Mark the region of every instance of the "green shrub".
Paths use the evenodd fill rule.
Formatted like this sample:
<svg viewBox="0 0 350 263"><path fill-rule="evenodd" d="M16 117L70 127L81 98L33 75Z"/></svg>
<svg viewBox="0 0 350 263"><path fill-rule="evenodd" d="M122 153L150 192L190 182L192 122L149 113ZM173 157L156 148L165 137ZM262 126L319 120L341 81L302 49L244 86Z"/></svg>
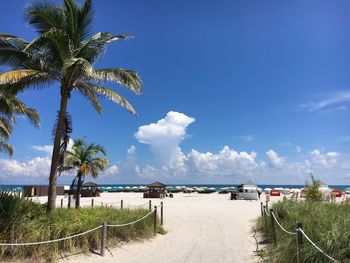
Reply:
<svg viewBox="0 0 350 263"><path fill-rule="evenodd" d="M121 224L131 222L143 216L150 211L146 209L137 209L133 210L127 209L120 210L110 207L93 207L77 209L58 209L51 215L47 214L45 205L34 203L23 198L17 198L5 193L0 193L0 243L21 243L42 241L61 238L77 234L99 226L104 222L108 224ZM101 237L101 229L97 230L82 236L49 244L29 246L11 247L0 247L0 259L28 258L37 260L43 258L47 260L70 253L78 251L86 252L92 249L99 249ZM153 234L153 217L151 216L133 225L124 227L108 227L108 245L113 245L121 241L128 241L151 237ZM158 223L157 229L159 233L164 233L164 229Z"/></svg>
<svg viewBox="0 0 350 263"><path fill-rule="evenodd" d="M307 181L306 183L304 191L305 191L305 196L307 201L322 201L322 194L320 190L319 189L321 185L321 181L313 177L315 176L311 175L311 183L310 185Z"/></svg>
<svg viewBox="0 0 350 263"><path fill-rule="evenodd" d="M350 205L344 204L337 204L318 202L308 202L286 201L273 204L274 213L281 224L289 231L295 232L295 226L296 222L301 222L305 233L326 253L343 263L350 263ZM277 246L270 245L266 248L269 256L269 262L274 263L292 263L296 262L296 236L289 235L281 231L279 227L276 225ZM331 262L312 246L308 241L304 239L304 245L300 252L300 262L307 263L311 263ZM271 238L271 229L270 218L267 217L268 227L267 236ZM263 230L265 225L261 217L258 223L260 230Z"/></svg>

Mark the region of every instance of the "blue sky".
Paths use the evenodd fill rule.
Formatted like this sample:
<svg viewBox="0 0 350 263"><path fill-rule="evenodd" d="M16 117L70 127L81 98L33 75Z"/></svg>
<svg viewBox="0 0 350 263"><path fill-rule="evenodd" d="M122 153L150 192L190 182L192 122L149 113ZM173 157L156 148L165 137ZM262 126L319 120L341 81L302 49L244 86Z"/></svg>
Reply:
<svg viewBox="0 0 350 263"><path fill-rule="evenodd" d="M121 67L137 70L144 82L144 90L141 96L136 96L120 87L113 86L130 100L138 112L138 118L133 117L125 110L107 101L103 102L104 112L100 117L85 100L74 93L69 105L69 110L73 118L73 138L82 137L106 146L112 166L99 180L108 183L148 182L154 180L178 183L238 183L247 178L253 179L260 183L304 183L309 171L330 184L345 184L350 182L350 126L349 122L350 90L350 45L349 18L350 2L337 0L333 1L201 1L197 0L185 1L114 1L100 0L95 2L96 16L93 32L108 31L116 34L128 33L134 36L132 40L116 42L110 46L96 67ZM59 103L59 93L57 84L49 88L24 93L20 96L28 105L36 107L41 115L42 121L41 129L36 129L23 119L19 121L11 140L16 150L12 160L1 154L0 183L33 182L46 183L48 178L49 152L37 150L52 144L51 133ZM15 0L3 5L0 20L0 32L15 34L30 40L37 35L26 25L23 18L24 7L32 1ZM147 126L147 134L136 137L142 126ZM68 175L59 179L63 184L72 178ZM163 120L163 124L156 126L158 120ZM181 133L171 131L173 127Z"/></svg>

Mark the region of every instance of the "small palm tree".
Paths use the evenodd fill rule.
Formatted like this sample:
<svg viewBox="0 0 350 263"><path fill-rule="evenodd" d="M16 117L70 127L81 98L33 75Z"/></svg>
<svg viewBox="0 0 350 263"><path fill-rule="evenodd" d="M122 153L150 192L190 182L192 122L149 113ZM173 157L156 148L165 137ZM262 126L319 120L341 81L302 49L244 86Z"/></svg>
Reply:
<svg viewBox="0 0 350 263"><path fill-rule="evenodd" d="M78 208L80 207L80 192L84 181L86 176L90 174L92 177L96 178L100 172L101 172L109 165L109 161L102 157L95 157L99 154L107 155L105 149L100 145L92 143L88 145L86 143L83 139L75 139L71 151L66 151L64 160L63 165L58 168L59 172L71 171L73 170L77 172L77 173L72 183L73 188L76 188L75 195L75 207Z"/></svg>
<svg viewBox="0 0 350 263"><path fill-rule="evenodd" d="M136 94L140 94L142 85L140 79L135 71L117 68L94 69L94 65L109 43L122 39L127 39L128 35L113 35L107 32L101 32L94 35L90 33L91 26L94 16L91 0L86 0L82 5L78 5L75 0L64 0L63 7L47 1L37 2L28 6L26 16L29 25L34 27L39 34L37 38L30 42L16 36L8 34L0 34L0 64L12 67L12 71L0 74L0 84L6 84L16 91L48 86L55 82L59 83L60 93L60 101L57 119L53 134L54 142L49 181L48 205L47 209L50 214L55 208L57 172L57 168L64 158L64 153L67 147L70 135L72 131L70 118L67 108L71 95L74 91L79 93L86 98L99 113L103 112L98 97L104 97L127 108L132 114L136 114L135 110L125 98L111 89L100 85L104 82L110 81L127 88Z"/></svg>
<svg viewBox="0 0 350 263"><path fill-rule="evenodd" d="M25 104L18 99L15 94L8 90L4 89L0 89L0 152L7 152L11 157L14 150L12 145L7 142L10 137L13 127L16 122L16 117L18 116L25 117L31 121L38 128L40 124L40 119L39 115L35 109L31 108L27 108Z"/></svg>

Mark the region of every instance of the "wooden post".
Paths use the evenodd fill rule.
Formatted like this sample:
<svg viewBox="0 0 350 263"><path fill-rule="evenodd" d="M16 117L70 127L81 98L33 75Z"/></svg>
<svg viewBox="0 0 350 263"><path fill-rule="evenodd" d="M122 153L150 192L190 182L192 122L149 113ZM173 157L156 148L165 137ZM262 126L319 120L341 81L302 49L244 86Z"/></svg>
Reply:
<svg viewBox="0 0 350 263"><path fill-rule="evenodd" d="M261 217L265 216L264 215L263 206L263 202L260 203L261 211Z"/></svg>
<svg viewBox="0 0 350 263"><path fill-rule="evenodd" d="M268 201L266 201L266 211L268 211Z"/></svg>
<svg viewBox="0 0 350 263"><path fill-rule="evenodd" d="M267 222L267 215L265 213L264 211L264 219L265 229L265 233L268 241L268 228L267 225L268 227ZM265 212L266 207L264 205L263 208Z"/></svg>
<svg viewBox="0 0 350 263"><path fill-rule="evenodd" d="M68 207L70 210L71 206L71 194L69 194L68 199Z"/></svg>
<svg viewBox="0 0 350 263"><path fill-rule="evenodd" d="M107 238L107 223L105 222L104 221L103 226L101 230L101 246L100 254L103 258L105 255L106 244Z"/></svg>
<svg viewBox="0 0 350 263"><path fill-rule="evenodd" d="M157 206L154 206L154 236L156 236L157 230Z"/></svg>
<svg viewBox="0 0 350 263"><path fill-rule="evenodd" d="M297 262L299 263L300 261L300 250L303 245L303 237L301 232L297 230L300 229L298 228L302 229L302 223L298 222L296 224L296 235L297 251Z"/></svg>
<svg viewBox="0 0 350 263"><path fill-rule="evenodd" d="M272 240L274 245L276 245L277 244L275 227L275 222L274 218L272 214L273 213L273 209L270 209L271 224L272 230Z"/></svg>
<svg viewBox="0 0 350 263"><path fill-rule="evenodd" d="M94 204L94 199L92 199L91 201L91 205L93 208Z"/></svg>
<svg viewBox="0 0 350 263"><path fill-rule="evenodd" d="M152 204L150 199L149 201L149 208L150 212L152 208Z"/></svg>
<svg viewBox="0 0 350 263"><path fill-rule="evenodd" d="M61 199L61 208L63 208L63 199Z"/></svg>
<svg viewBox="0 0 350 263"><path fill-rule="evenodd" d="M161 224L163 227L163 202L161 202Z"/></svg>
<svg viewBox="0 0 350 263"><path fill-rule="evenodd" d="M123 200L121 200L121 211L123 208Z"/></svg>

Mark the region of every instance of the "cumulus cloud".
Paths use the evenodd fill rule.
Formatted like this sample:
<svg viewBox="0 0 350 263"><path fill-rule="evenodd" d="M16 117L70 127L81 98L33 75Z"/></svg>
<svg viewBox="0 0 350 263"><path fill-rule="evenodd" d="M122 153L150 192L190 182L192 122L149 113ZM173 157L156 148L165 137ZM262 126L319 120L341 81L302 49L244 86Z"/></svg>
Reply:
<svg viewBox="0 0 350 263"><path fill-rule="evenodd" d="M30 160L22 161L11 159L0 159L0 177L5 178L9 178L13 176L17 176L34 177L32 178L40 177L44 177L48 178L50 169L51 160L47 157L41 158L43 157L36 157Z"/></svg>
<svg viewBox="0 0 350 263"><path fill-rule="evenodd" d="M184 139L186 135L186 130L189 125L195 121L195 119L184 114L179 112L169 111L166 116L155 123L151 123L147 125L140 126L138 130L135 134L135 138L141 143L150 145L151 148L156 157L158 164L171 169L183 165L182 163L185 159L179 147L179 145Z"/></svg>
<svg viewBox="0 0 350 263"><path fill-rule="evenodd" d="M328 166L337 163L337 158L339 157L339 153L335 152L328 152L324 153L317 149L314 150L310 152L311 160L312 163L317 165Z"/></svg>
<svg viewBox="0 0 350 263"><path fill-rule="evenodd" d="M283 167L285 163L285 159L284 157L280 157L275 151L270 149L270 150L266 152L266 154L268 158L268 165L272 168L279 168Z"/></svg>
<svg viewBox="0 0 350 263"><path fill-rule="evenodd" d="M193 150L188 154L187 160L187 164L191 173L194 173L198 175L237 176L248 176L255 173L259 170L259 166L255 159L257 155L255 152L248 153L246 152L238 152L226 146L222 150L217 153L213 153L209 152L203 153Z"/></svg>

